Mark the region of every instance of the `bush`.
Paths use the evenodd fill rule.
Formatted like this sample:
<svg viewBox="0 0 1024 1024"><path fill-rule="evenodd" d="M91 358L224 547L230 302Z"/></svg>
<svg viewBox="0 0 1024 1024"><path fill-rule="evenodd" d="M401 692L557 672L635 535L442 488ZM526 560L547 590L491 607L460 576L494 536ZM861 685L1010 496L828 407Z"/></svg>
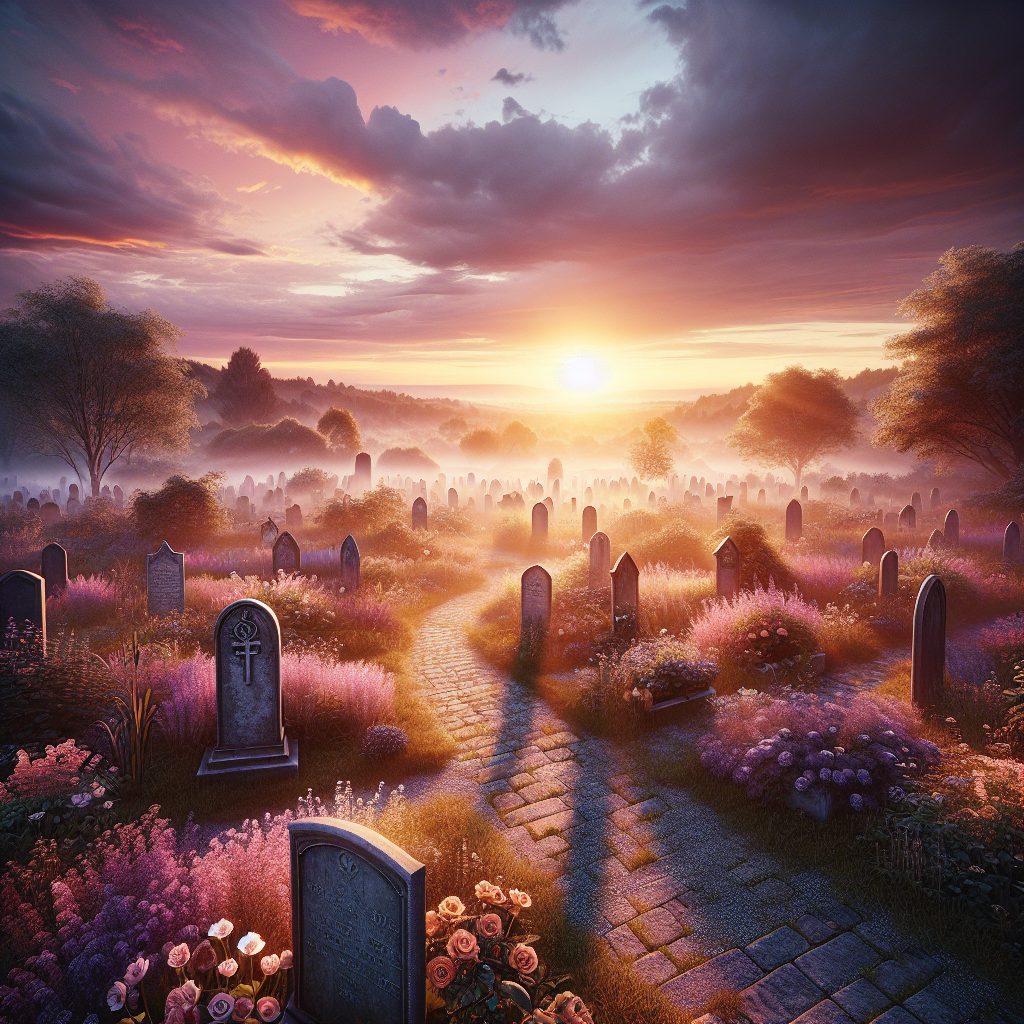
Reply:
<svg viewBox="0 0 1024 1024"><path fill-rule="evenodd" d="M439 471L440 465L418 447L405 448L396 447L383 451L377 461L378 469L413 474L432 474Z"/></svg>
<svg viewBox="0 0 1024 1024"><path fill-rule="evenodd" d="M288 494L292 499L302 496L307 497L318 491L325 493L333 492L338 483L338 476L329 474L323 469L311 467L305 467L292 476L285 487Z"/></svg>
<svg viewBox="0 0 1024 1024"><path fill-rule="evenodd" d="M523 515L506 515L494 526L494 547L499 550L523 554L527 553L531 547L532 530L531 525Z"/></svg>
<svg viewBox="0 0 1024 1024"><path fill-rule="evenodd" d="M404 753L408 745L408 736L404 730L396 726L382 725L376 725L368 729L364 738L362 749L363 756L370 760L381 760L398 756Z"/></svg>
<svg viewBox="0 0 1024 1024"><path fill-rule="evenodd" d="M332 453L327 440L322 434L289 417L273 425L255 424L238 429L227 428L216 435L207 446L207 453L213 459L239 458L267 460L271 459L326 458Z"/></svg>
<svg viewBox="0 0 1024 1024"><path fill-rule="evenodd" d="M726 525L718 529L711 540L714 548L728 535L740 550L740 585L742 590L752 590L759 586L763 588L771 585L780 590L791 590L796 584L796 578L793 572L782 560L768 540L764 527L759 523L736 516Z"/></svg>
<svg viewBox="0 0 1024 1024"><path fill-rule="evenodd" d="M52 619L65 621L71 628L85 628L111 622L117 619L122 603L122 589L115 583L98 576L80 576L68 582L65 588L48 600L48 614Z"/></svg>
<svg viewBox="0 0 1024 1024"><path fill-rule="evenodd" d="M332 501L315 519L323 530L342 540L347 535L359 536L380 532L392 522L404 523L409 513L399 490L385 486L382 481L374 488L368 491L360 498L343 501Z"/></svg>
<svg viewBox="0 0 1024 1024"><path fill-rule="evenodd" d="M317 430L320 434L329 439L332 446L339 452L343 454L353 454L359 451L362 443L359 429L356 421L351 411L331 406L320 418L317 424Z"/></svg>
<svg viewBox="0 0 1024 1024"><path fill-rule="evenodd" d="M171 476L158 492L139 492L134 499L132 507L135 524L139 535L155 543L166 541L181 548L197 538L205 540L216 534L224 525L225 513L215 491L221 477L215 474L208 474L198 480L179 475Z"/></svg>
<svg viewBox="0 0 1024 1024"><path fill-rule="evenodd" d="M629 551L639 568L656 564L679 570L708 570L714 568L714 561L705 538L688 523L682 520L677 520L653 532L641 532L628 540ZM621 529L615 529L617 539ZM626 513L631 517L637 513ZM623 545L628 542L623 538Z"/></svg>

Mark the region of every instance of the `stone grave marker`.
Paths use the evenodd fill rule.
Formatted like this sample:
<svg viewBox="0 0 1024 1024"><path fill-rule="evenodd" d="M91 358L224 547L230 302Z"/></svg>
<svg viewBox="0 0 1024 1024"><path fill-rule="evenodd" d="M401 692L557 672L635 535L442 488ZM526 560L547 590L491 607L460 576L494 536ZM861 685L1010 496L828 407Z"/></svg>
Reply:
<svg viewBox="0 0 1024 1024"><path fill-rule="evenodd" d="M38 514L40 507L40 501L34 497L28 500L26 504L26 512Z"/></svg>
<svg viewBox="0 0 1024 1024"><path fill-rule="evenodd" d="M184 554L175 552L165 540L158 551L146 556L147 601L148 615L153 616L161 616L184 611L184 583L185 579Z"/></svg>
<svg viewBox="0 0 1024 1024"><path fill-rule="evenodd" d="M491 494L489 492L484 495L484 511L489 512L493 511L494 504L494 500Z"/></svg>
<svg viewBox="0 0 1024 1024"><path fill-rule="evenodd" d="M24 496L21 490L15 490L14 494L12 499L14 504L19 506L23 505L24 501Z"/></svg>
<svg viewBox="0 0 1024 1024"><path fill-rule="evenodd" d="M878 597L895 596L898 589L898 553L894 548L883 553L879 563Z"/></svg>
<svg viewBox="0 0 1024 1024"><path fill-rule="evenodd" d="M66 510L68 515L71 516L76 515L80 510L81 506L77 497L69 496L66 503Z"/></svg>
<svg viewBox="0 0 1024 1024"><path fill-rule="evenodd" d="M954 509L950 509L947 513L944 520L943 531L947 544L951 547L958 547L960 539L960 524L958 511Z"/></svg>
<svg viewBox="0 0 1024 1024"><path fill-rule="evenodd" d="M943 691L946 647L946 592L940 577L932 574L923 581L915 603L913 626L911 680L911 702L920 707L934 707Z"/></svg>
<svg viewBox="0 0 1024 1024"><path fill-rule="evenodd" d="M447 503L449 508L456 509L459 507L459 498L457 490L453 487L448 489L447 496Z"/></svg>
<svg viewBox="0 0 1024 1024"><path fill-rule="evenodd" d="M356 455L355 460L354 481L358 486L369 487L372 482L372 469L371 456L367 453L363 452Z"/></svg>
<svg viewBox="0 0 1024 1024"><path fill-rule="evenodd" d="M286 518L286 525L290 527L302 527L303 521L301 507L296 503L286 508L285 516Z"/></svg>
<svg viewBox="0 0 1024 1024"><path fill-rule="evenodd" d="M40 518L43 525L51 525L60 521L61 515L59 506L56 502L50 501L40 506Z"/></svg>
<svg viewBox="0 0 1024 1024"><path fill-rule="evenodd" d="M903 507L900 512L898 521L900 530L909 531L911 532L916 530L916 523L917 513L913 504L908 504Z"/></svg>
<svg viewBox="0 0 1024 1024"><path fill-rule="evenodd" d="M284 1013L283 1024L329 1024L358 1021L367 1024L422 1024L425 1017L426 968L425 959L425 867L391 842L367 827L338 819L320 817L289 822L294 991Z"/></svg>
<svg viewBox="0 0 1024 1024"><path fill-rule="evenodd" d="M248 496L244 495L241 495L236 498L234 505L236 513L239 515L247 518L249 516L250 508L250 500Z"/></svg>
<svg viewBox="0 0 1024 1024"><path fill-rule="evenodd" d="M861 499L859 489L855 487L851 490L850 497L850 507L856 507L861 505Z"/></svg>
<svg viewBox="0 0 1024 1024"><path fill-rule="evenodd" d="M64 588L68 584L67 559L67 552L62 546L56 543L50 543L41 551L41 574L45 582L45 596L49 598Z"/></svg>
<svg viewBox="0 0 1024 1024"><path fill-rule="evenodd" d="M358 590L360 582L360 555L357 543L352 535L348 535L342 544L340 552L341 583L345 590L346 594L350 594Z"/></svg>
<svg viewBox="0 0 1024 1024"><path fill-rule="evenodd" d="M809 497L808 487L805 485L801 487L800 495L800 499L802 503L807 502Z"/></svg>
<svg viewBox="0 0 1024 1024"><path fill-rule="evenodd" d="M788 542L798 542L802 536L802 507L800 502L794 498L787 504L786 514L785 537Z"/></svg>
<svg viewBox="0 0 1024 1024"><path fill-rule="evenodd" d="M589 542L589 589L594 590L600 590L609 585L610 557L610 541L605 533L599 531L594 533Z"/></svg>
<svg viewBox="0 0 1024 1024"><path fill-rule="evenodd" d="M863 534L862 541L862 563L866 562L873 566L878 566L880 560L885 551L885 543L883 531L876 527L872 527Z"/></svg>
<svg viewBox="0 0 1024 1024"><path fill-rule="evenodd" d="M730 537L726 537L713 552L716 559L716 597L736 598L740 588L740 552L738 547Z"/></svg>
<svg viewBox="0 0 1024 1024"><path fill-rule="evenodd" d="M934 509L940 506L940 491L938 487L933 487L930 494L930 507Z"/></svg>
<svg viewBox="0 0 1024 1024"><path fill-rule="evenodd" d="M760 488L758 492L757 499L757 504L766 504L766 491L764 488Z"/></svg>
<svg viewBox="0 0 1024 1024"><path fill-rule="evenodd" d="M549 496L544 498L542 503L544 504L548 511L549 517L554 514L554 503L552 498Z"/></svg>
<svg viewBox="0 0 1024 1024"><path fill-rule="evenodd" d="M416 498L412 505L411 520L411 528L414 530L422 530L426 531L428 528L428 509L426 501L422 496Z"/></svg>
<svg viewBox="0 0 1024 1024"><path fill-rule="evenodd" d="M919 512L923 510L923 505L921 493L916 491L912 495L911 504L915 509L915 510Z"/></svg>
<svg viewBox="0 0 1024 1024"><path fill-rule="evenodd" d="M746 481L741 481L739 488L739 501L741 505L746 505L748 501L748 485Z"/></svg>
<svg viewBox="0 0 1024 1024"><path fill-rule="evenodd" d="M279 529L273 519L269 518L261 524L260 531L263 542L267 545L273 545L278 537L279 533Z"/></svg>
<svg viewBox="0 0 1024 1024"><path fill-rule="evenodd" d="M639 571L634 561L628 552L624 552L617 561L611 573L611 602L613 621L613 630L616 635L631 637L636 636L638 628L639 602Z"/></svg>
<svg viewBox="0 0 1024 1024"><path fill-rule="evenodd" d="M940 550L946 547L946 542L942 531L938 529L934 529L931 533L927 542L927 547L932 550Z"/></svg>
<svg viewBox="0 0 1024 1024"><path fill-rule="evenodd" d="M1005 528L1003 540L1003 560L1007 562L1014 563L1020 562L1021 558L1021 532L1019 524L1015 521L1011 521Z"/></svg>
<svg viewBox="0 0 1024 1024"><path fill-rule="evenodd" d="M11 570L0 576L0 644L5 643L6 634L12 619L18 631L23 631L29 623L35 627L37 637L45 651L46 633L45 581L40 575L23 570Z"/></svg>
<svg viewBox="0 0 1024 1024"><path fill-rule="evenodd" d="M272 571L275 577L280 570L289 575L300 572L301 563L301 552L298 544L288 531L284 531L279 535L272 548Z"/></svg>
<svg viewBox="0 0 1024 1024"><path fill-rule="evenodd" d="M590 540L597 531L597 510L592 505L588 505L583 509L582 516L582 537L583 543L588 544Z"/></svg>
<svg viewBox="0 0 1024 1024"><path fill-rule="evenodd" d="M732 510L732 496L723 496L717 498L717 523L720 525L726 521Z"/></svg>
<svg viewBox="0 0 1024 1024"><path fill-rule="evenodd" d="M521 635L525 637L531 634L542 636L546 634L550 628L552 597L552 582L550 574L540 565L532 565L524 571L521 578Z"/></svg>
<svg viewBox="0 0 1024 1024"><path fill-rule="evenodd" d="M883 525L886 531L894 530L894 531L898 530L899 521L899 517L898 513L890 511L884 513L883 521Z"/></svg>
<svg viewBox="0 0 1024 1024"><path fill-rule="evenodd" d="M622 503L622 507L624 511L632 508L632 501L628 498L624 498Z"/></svg>
<svg viewBox="0 0 1024 1024"><path fill-rule="evenodd" d="M283 725L281 679L281 639L279 623L273 610L258 600L243 599L226 606L218 617L214 630L217 718L217 744L205 752L197 775L201 778L241 772L298 771L298 745L286 736Z"/></svg>
<svg viewBox="0 0 1024 1024"><path fill-rule="evenodd" d="M549 511L546 505L542 502L538 502L533 506L531 519L532 525L532 531L531 540L534 545L541 545L546 543L548 538L548 521Z"/></svg>
<svg viewBox="0 0 1024 1024"><path fill-rule="evenodd" d="M80 493L78 485L73 483L68 486L68 493L69 499L73 497L76 501L80 501Z"/></svg>

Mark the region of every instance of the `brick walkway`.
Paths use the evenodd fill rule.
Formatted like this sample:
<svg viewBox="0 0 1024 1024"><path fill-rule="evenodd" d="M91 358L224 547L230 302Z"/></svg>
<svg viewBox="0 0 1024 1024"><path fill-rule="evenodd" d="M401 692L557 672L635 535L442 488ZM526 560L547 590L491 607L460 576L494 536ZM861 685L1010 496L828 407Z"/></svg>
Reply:
<svg viewBox="0 0 1024 1024"><path fill-rule="evenodd" d="M570 914L609 944L611 951L683 1009L697 1012L715 990L741 990L751 1024L845 1024L875 1020L882 1024L964 1024L985 1005L999 1005L1001 997L941 949L920 950L886 915L847 905L824 875L788 872L727 826L717 813L678 788L648 783L624 751L605 739L577 735L532 692L477 660L462 632L483 601L480 591L448 602L424 619L412 654L422 682L461 748L457 759L441 774L409 780L406 790L413 799L431 792L462 793L484 808L522 855L560 879ZM681 726L661 728L651 742L669 746L693 740ZM1005 1009L990 1020L1020 1021Z"/></svg>

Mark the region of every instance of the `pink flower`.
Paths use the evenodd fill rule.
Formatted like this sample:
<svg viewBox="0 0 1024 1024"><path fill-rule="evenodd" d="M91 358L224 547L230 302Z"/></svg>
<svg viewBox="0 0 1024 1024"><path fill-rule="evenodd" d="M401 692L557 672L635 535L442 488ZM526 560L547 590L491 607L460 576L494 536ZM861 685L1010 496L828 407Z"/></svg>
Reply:
<svg viewBox="0 0 1024 1024"><path fill-rule="evenodd" d="M428 981L436 990L440 991L446 988L455 977L455 965L449 957L440 956L434 958L427 964L426 971Z"/></svg>
<svg viewBox="0 0 1024 1024"><path fill-rule="evenodd" d="M188 961L190 957L190 951L187 943L182 943L171 948L167 955L167 962L170 967L176 969L183 967Z"/></svg>
<svg viewBox="0 0 1024 1024"><path fill-rule="evenodd" d="M520 943L513 948L510 955L510 964L519 974L530 974L537 969L539 960L535 951L532 947Z"/></svg>
<svg viewBox="0 0 1024 1024"><path fill-rule="evenodd" d="M253 1000L246 996L240 996L236 999L233 1014L233 1019L237 1021L245 1021L250 1015L254 1006Z"/></svg>
<svg viewBox="0 0 1024 1024"><path fill-rule="evenodd" d="M447 952L451 958L461 960L478 960L479 947L476 937L465 929L460 928L455 930L449 938L447 944Z"/></svg>
<svg viewBox="0 0 1024 1024"><path fill-rule="evenodd" d="M529 909L532 905L532 899L528 894L517 889L510 889L508 895L510 901L512 905L513 913L517 913L522 909Z"/></svg>
<svg viewBox="0 0 1024 1024"><path fill-rule="evenodd" d="M177 1010L183 1014L192 1008L196 1003L201 993L200 989L193 981L189 980L182 985L171 990L168 994L165 1005L165 1015L169 1015L172 1011Z"/></svg>
<svg viewBox="0 0 1024 1024"><path fill-rule="evenodd" d="M226 939L231 933L233 929L233 923L223 918L209 926L208 936L222 940Z"/></svg>
<svg viewBox="0 0 1024 1024"><path fill-rule="evenodd" d="M220 992L213 995L207 1004L207 1008L212 1018L216 1021L223 1021L230 1017L233 1012L235 1003L234 998L227 993Z"/></svg>
<svg viewBox="0 0 1024 1024"><path fill-rule="evenodd" d="M149 964L149 960L139 956L137 960L128 967L124 979L128 986L134 987L144 978L148 970Z"/></svg>
<svg viewBox="0 0 1024 1024"><path fill-rule="evenodd" d="M257 1003L257 1012L261 1020L268 1022L274 1020L280 1015L281 1011L280 1005L277 999L268 996L260 999Z"/></svg>
<svg viewBox="0 0 1024 1024"><path fill-rule="evenodd" d="M566 1024L593 1024L592 1016L581 999L569 991L557 995L550 1008L554 1012L557 1021Z"/></svg>
<svg viewBox="0 0 1024 1024"><path fill-rule="evenodd" d="M776 631L779 636L787 637L788 633L786 629L780 626Z"/></svg>
<svg viewBox="0 0 1024 1024"><path fill-rule="evenodd" d="M502 934L502 921L499 915L491 913L482 916L477 920L476 929L478 934L485 938L499 938Z"/></svg>
<svg viewBox="0 0 1024 1024"><path fill-rule="evenodd" d="M251 956L259 953L265 946L265 942L259 934L254 932L248 932L239 942L237 948L245 955Z"/></svg>
<svg viewBox="0 0 1024 1024"><path fill-rule="evenodd" d="M233 958L229 958L218 965L217 969L219 974L225 977L232 977L238 969L238 964Z"/></svg>
<svg viewBox="0 0 1024 1024"><path fill-rule="evenodd" d="M71 802L74 806L80 808L88 805L92 799L90 794L86 793L72 795Z"/></svg>
<svg viewBox="0 0 1024 1024"><path fill-rule="evenodd" d="M443 926L443 922L439 916L435 911L428 911L426 915L425 927L427 936L430 937L436 936Z"/></svg>
<svg viewBox="0 0 1024 1024"><path fill-rule="evenodd" d="M507 899L501 888L486 881L481 881L475 885L475 895L477 899L483 902L494 905L501 905L507 902Z"/></svg>
<svg viewBox="0 0 1024 1024"><path fill-rule="evenodd" d="M280 965L281 969L291 969L293 962L293 955L292 950L283 950L280 956Z"/></svg>
<svg viewBox="0 0 1024 1024"><path fill-rule="evenodd" d="M760 636L763 637L768 637L769 635L769 631L767 630L761 630L760 632Z"/></svg>
<svg viewBox="0 0 1024 1024"><path fill-rule="evenodd" d="M271 954L262 958L260 964L263 975L269 976L275 974L279 969L281 964L280 957L275 954Z"/></svg>
<svg viewBox="0 0 1024 1024"><path fill-rule="evenodd" d="M446 921L453 921L461 917L465 912L465 905L455 896L448 896L439 904L438 913L441 918Z"/></svg>
<svg viewBox="0 0 1024 1024"><path fill-rule="evenodd" d="M127 987L123 981L115 981L107 994L107 999L108 1007L113 1011L117 1011L124 1007L127 997Z"/></svg>

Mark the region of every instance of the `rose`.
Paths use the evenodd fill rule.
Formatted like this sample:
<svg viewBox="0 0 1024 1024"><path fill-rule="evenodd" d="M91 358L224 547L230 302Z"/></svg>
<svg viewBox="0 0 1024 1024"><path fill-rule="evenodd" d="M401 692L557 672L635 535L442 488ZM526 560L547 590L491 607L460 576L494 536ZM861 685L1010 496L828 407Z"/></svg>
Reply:
<svg viewBox="0 0 1024 1024"><path fill-rule="evenodd" d="M513 948L510 955L510 965L520 974L531 974L538 968L538 956L532 947L520 943Z"/></svg>
<svg viewBox="0 0 1024 1024"><path fill-rule="evenodd" d="M245 1021L250 1015L253 1009L254 1004L252 999L247 996L240 996L236 999L233 1014L233 1020L240 1021Z"/></svg>
<svg viewBox="0 0 1024 1024"><path fill-rule="evenodd" d="M510 889L508 894L509 900L512 905L512 913L517 913L522 909L529 909L532 905L532 899L528 894L517 889Z"/></svg>
<svg viewBox="0 0 1024 1024"><path fill-rule="evenodd" d="M176 969L183 967L190 958L190 951L187 943L182 943L171 948L167 955L167 962L170 967Z"/></svg>
<svg viewBox="0 0 1024 1024"><path fill-rule="evenodd" d="M438 992L443 990L453 981L455 974L455 964L448 956L439 956L434 958L427 964L426 971L428 981Z"/></svg>
<svg viewBox="0 0 1024 1024"><path fill-rule="evenodd" d="M476 929L478 934L485 938L491 939L500 937L502 934L502 921L499 915L491 913L482 916L477 920Z"/></svg>
<svg viewBox="0 0 1024 1024"><path fill-rule="evenodd" d="M124 1007L127 997L127 987L123 981L115 981L107 994L107 999L108 1007L113 1011L117 1011Z"/></svg>
<svg viewBox="0 0 1024 1024"><path fill-rule="evenodd" d="M165 1005L165 1015L170 1015L173 1011L177 1011L183 1015L195 1005L201 993L200 989L193 981L189 980L183 985L173 989L168 994Z"/></svg>
<svg viewBox="0 0 1024 1024"><path fill-rule="evenodd" d="M293 954L291 950L283 950L280 956L280 963L281 969L291 969L293 962Z"/></svg>
<svg viewBox="0 0 1024 1024"><path fill-rule="evenodd" d="M558 1018L553 1014L540 1008L534 1009L532 1017L528 1018L528 1022L532 1022L532 1024L558 1024Z"/></svg>
<svg viewBox="0 0 1024 1024"><path fill-rule="evenodd" d="M567 1024L593 1024L593 1019L582 1000L570 991L566 991L556 996L550 1008L555 1014L558 1021Z"/></svg>
<svg viewBox="0 0 1024 1024"><path fill-rule="evenodd" d="M259 953L265 946L265 942L259 934L254 932L249 932L239 940L237 948L245 955L252 956Z"/></svg>
<svg viewBox="0 0 1024 1024"><path fill-rule="evenodd" d="M465 905L455 896L448 896L440 904L438 908L438 913L441 918L446 921L453 921L461 917L465 912Z"/></svg>
<svg viewBox="0 0 1024 1024"><path fill-rule="evenodd" d="M507 898L499 886L493 885L487 881L481 881L475 885L475 895L477 899L485 903L496 905L501 905L507 902Z"/></svg>
<svg viewBox="0 0 1024 1024"><path fill-rule="evenodd" d="M213 938L224 940L229 936L233 929L233 923L223 918L209 926L208 935Z"/></svg>
<svg viewBox="0 0 1024 1024"><path fill-rule="evenodd" d="M261 969L264 975L269 976L274 974L280 969L280 958L275 953L262 958L260 963Z"/></svg>
<svg viewBox="0 0 1024 1024"><path fill-rule="evenodd" d="M428 911L426 915L426 934L430 937L436 936L443 926L443 922L435 911Z"/></svg>
<svg viewBox="0 0 1024 1024"><path fill-rule="evenodd" d="M447 944L447 952L451 958L461 960L478 960L479 947L476 937L465 929L460 928L455 930L449 938Z"/></svg>
<svg viewBox="0 0 1024 1024"><path fill-rule="evenodd" d="M257 1003L257 1012L261 1020L266 1021L270 1021L274 1020L280 1015L281 1011L280 1005L277 999L268 996L260 999Z"/></svg>
<svg viewBox="0 0 1024 1024"><path fill-rule="evenodd" d="M238 971L238 964L233 958L229 958L218 965L217 970L220 975L224 977L231 977Z"/></svg>
<svg viewBox="0 0 1024 1024"><path fill-rule="evenodd" d="M230 1017L234 1009L235 1001L228 993L222 992L214 994L207 1004L207 1008L212 1018L216 1021L223 1021Z"/></svg>
<svg viewBox="0 0 1024 1024"><path fill-rule="evenodd" d="M134 987L144 978L148 970L149 964L149 960L140 956L127 969L124 980L128 986Z"/></svg>
<svg viewBox="0 0 1024 1024"><path fill-rule="evenodd" d="M217 955L208 939L205 939L198 944L192 954L191 961L193 969L199 972L204 972L212 969L217 964Z"/></svg>

